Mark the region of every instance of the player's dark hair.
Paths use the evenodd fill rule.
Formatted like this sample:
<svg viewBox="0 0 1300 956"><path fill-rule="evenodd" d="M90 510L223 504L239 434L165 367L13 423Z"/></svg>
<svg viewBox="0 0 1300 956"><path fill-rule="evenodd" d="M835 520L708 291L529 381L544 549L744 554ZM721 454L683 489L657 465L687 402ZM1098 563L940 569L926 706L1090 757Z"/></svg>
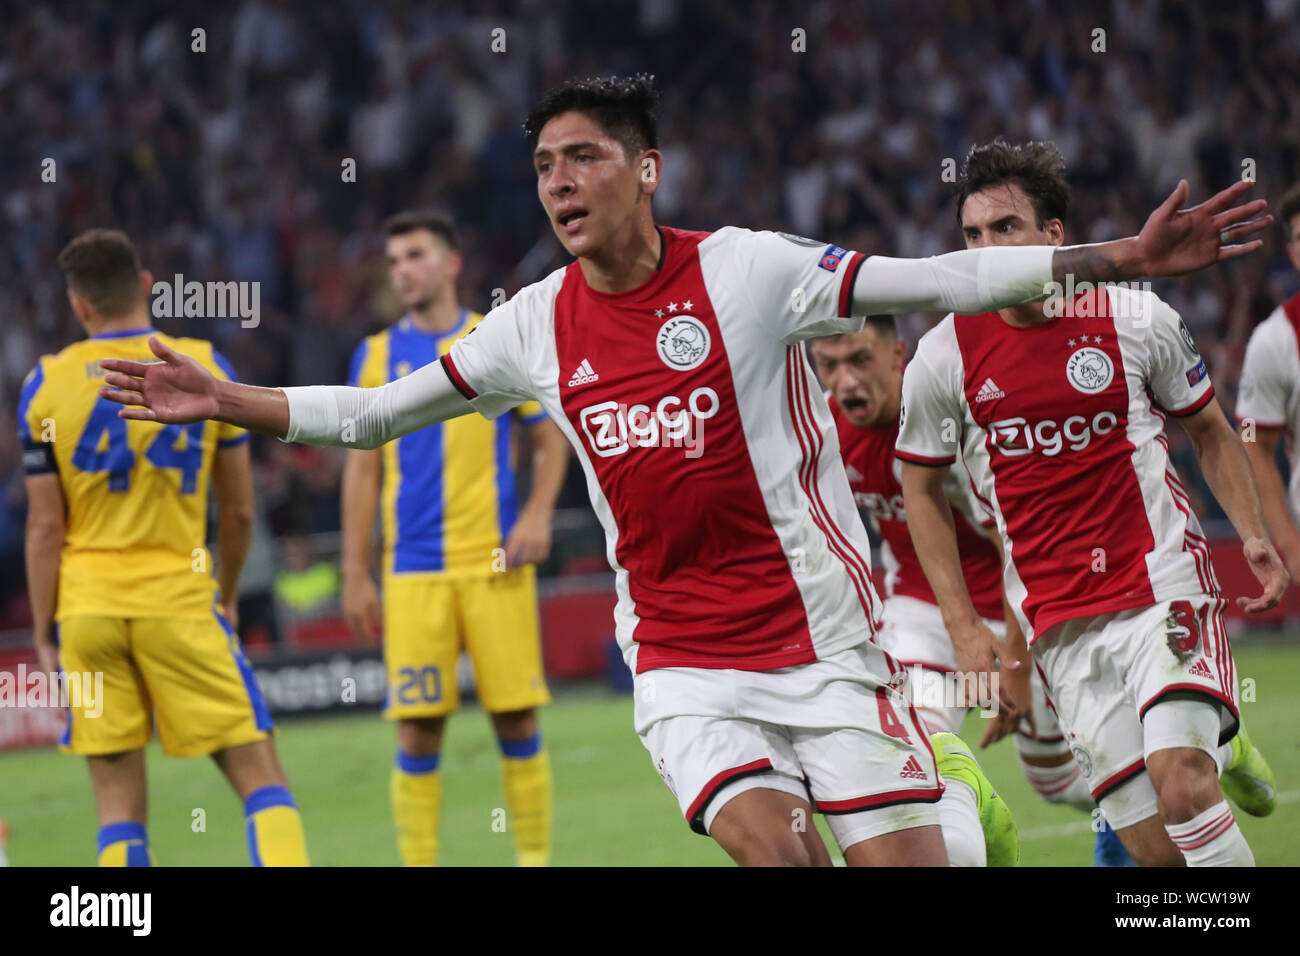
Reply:
<svg viewBox="0 0 1300 956"><path fill-rule="evenodd" d="M1013 146L1000 137L992 142L972 147L964 159L957 192L956 213L959 226L965 201L973 194L1000 185L1017 184L1030 199L1035 209L1037 228L1042 229L1051 219L1058 219L1065 223L1069 207L1070 192L1066 176L1066 163L1057 146L1052 142L1035 141Z"/></svg>
<svg viewBox="0 0 1300 956"><path fill-rule="evenodd" d="M68 287L76 295L86 300L97 314L106 318L125 316L137 308L147 297L140 278L141 266L136 250L124 231L105 229L90 229L71 240L58 255L57 263L65 275Z"/></svg>
<svg viewBox="0 0 1300 956"><path fill-rule="evenodd" d="M621 144L630 162L646 149L658 149L656 112L659 98L652 75L639 75L630 77L571 79L546 93L532 108L523 126L530 145L535 148L542 129L552 118L575 110L588 116Z"/></svg>
<svg viewBox="0 0 1300 956"><path fill-rule="evenodd" d="M874 328L884 343L888 343L898 338L898 331L894 316L887 314L878 314L865 317L864 329L868 327ZM816 337L809 341L815 343L821 341L836 342L844 338L848 333L834 333Z"/></svg>
<svg viewBox="0 0 1300 956"><path fill-rule="evenodd" d="M451 249L459 251L460 245L459 232L451 216L438 210L423 209L402 211L385 220L383 228L386 237L398 236L421 230L426 230L443 239Z"/></svg>
<svg viewBox="0 0 1300 956"><path fill-rule="evenodd" d="M873 327L884 341L890 341L898 337L898 332L894 316L887 314L879 314L866 316L865 326Z"/></svg>
<svg viewBox="0 0 1300 956"><path fill-rule="evenodd" d="M1293 218L1300 215L1300 182L1296 182L1285 194L1278 208L1279 221L1289 240L1291 234Z"/></svg>

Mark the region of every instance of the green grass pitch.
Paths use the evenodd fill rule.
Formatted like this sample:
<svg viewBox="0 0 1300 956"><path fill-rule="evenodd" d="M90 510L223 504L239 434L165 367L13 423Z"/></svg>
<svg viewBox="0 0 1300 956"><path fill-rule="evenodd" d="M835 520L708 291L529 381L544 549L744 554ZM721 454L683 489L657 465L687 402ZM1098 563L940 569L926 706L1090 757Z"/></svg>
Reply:
<svg viewBox="0 0 1300 956"><path fill-rule="evenodd" d="M543 728L557 782L553 862L558 865L726 865L730 861L713 842L690 832L632 730L632 699L589 688L561 688L556 703L543 712ZM314 865L396 865L397 857L386 792L394 745L393 728L373 713L335 718L281 721L278 748L301 809ZM0 753L0 816L9 826L8 853L11 865L88 865L94 863L96 819L84 761L52 750ZM1242 705L1252 737L1276 770L1280 800L1278 810L1266 820L1237 815L1260 865L1300 864L1300 655L1300 648L1243 641L1236 655L1240 678L1253 679L1255 700ZM154 743L149 752L151 838L159 864L238 866L248 862L239 803L209 760L165 758ZM498 753L484 712L469 707L450 721L443 757L444 795L440 864L506 866L513 862L513 836L493 828L503 804ZM1092 836L1085 815L1041 801L1022 779L1010 741L976 754L1015 812L1021 833L1023 865L1091 865ZM964 726L966 740L974 747L984 727L976 714Z"/></svg>

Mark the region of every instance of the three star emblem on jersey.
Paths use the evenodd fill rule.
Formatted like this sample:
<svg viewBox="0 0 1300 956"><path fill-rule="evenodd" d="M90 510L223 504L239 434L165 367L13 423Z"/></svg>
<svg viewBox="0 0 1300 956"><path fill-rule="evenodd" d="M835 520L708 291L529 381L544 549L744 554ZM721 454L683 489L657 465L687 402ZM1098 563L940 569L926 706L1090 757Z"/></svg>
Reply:
<svg viewBox="0 0 1300 956"><path fill-rule="evenodd" d="M574 387L598 381L600 375L594 371L588 359L584 358L575 371L568 383L568 387Z"/></svg>
<svg viewBox="0 0 1300 956"><path fill-rule="evenodd" d="M1114 373L1113 364L1109 356L1099 348L1085 346L1074 351L1067 361L1066 369L1067 379L1076 390L1086 394L1096 394L1102 392L1111 383Z"/></svg>
<svg viewBox="0 0 1300 956"><path fill-rule="evenodd" d="M711 341L708 329L701 321L690 315L682 314L670 318L661 325L656 338L658 353L662 361L671 369L685 371L696 368L704 362L709 353Z"/></svg>
<svg viewBox="0 0 1300 956"><path fill-rule="evenodd" d="M915 756L910 756L900 772L900 777L911 779L927 779L927 774L917 760Z"/></svg>
<svg viewBox="0 0 1300 956"><path fill-rule="evenodd" d="M976 403L984 402L1005 397L1005 392L997 387L991 377L986 379L976 395Z"/></svg>

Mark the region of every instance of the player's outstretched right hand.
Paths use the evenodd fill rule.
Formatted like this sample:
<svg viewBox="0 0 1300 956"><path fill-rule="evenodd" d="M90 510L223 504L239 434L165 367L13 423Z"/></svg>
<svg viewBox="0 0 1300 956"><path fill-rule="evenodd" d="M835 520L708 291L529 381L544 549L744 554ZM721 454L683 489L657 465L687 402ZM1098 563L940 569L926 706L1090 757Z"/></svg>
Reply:
<svg viewBox="0 0 1300 956"><path fill-rule="evenodd" d="M101 367L109 371L106 377L107 386L100 390L100 396L128 407L119 411L119 417L173 424L186 424L214 417L218 412L217 379L192 358L168 347L155 336L150 336L148 343L151 350L161 361L146 363L123 359L107 358L100 361Z"/></svg>

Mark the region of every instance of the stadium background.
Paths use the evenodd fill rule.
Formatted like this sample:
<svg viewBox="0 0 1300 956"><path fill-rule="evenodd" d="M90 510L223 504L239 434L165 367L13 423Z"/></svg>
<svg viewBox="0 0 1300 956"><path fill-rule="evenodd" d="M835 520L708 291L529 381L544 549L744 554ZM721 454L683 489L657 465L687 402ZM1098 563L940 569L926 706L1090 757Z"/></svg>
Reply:
<svg viewBox="0 0 1300 956"><path fill-rule="evenodd" d="M401 312L387 285L380 222L395 210L423 204L453 212L465 237L461 301L480 311L567 261L539 208L521 120L535 96L568 76L649 71L659 77L664 178L654 204L660 222L700 230L731 224L796 232L869 252L921 257L961 246L943 164L991 137L1054 139L1068 160L1073 195L1068 243L1130 235L1182 176L1198 198L1250 172L1271 201L1300 176L1300 1L1213 3L884 2L740 3L673 0L437 3L262 0L228 4L95 0L28 4L8 12L0 36L0 593L0 669L31 658L22 556L24 498L13 416L20 382L39 357L80 337L54 258L69 238L92 225L125 228L156 278L260 283L260 325L243 329L238 319L158 319L159 329L214 339L245 381L269 385L343 381L352 347ZM543 721L557 761L558 862L682 862L715 858L683 828L631 731L630 702L609 692L625 672L609 653L612 595L600 536L575 465L561 499L554 554L543 568L546 662L562 693ZM340 676L357 677L359 708L383 692L377 649L354 644L337 616L338 495L342 453L254 439L257 536L244 578L241 630L280 713L339 707ZM1244 345L1254 325L1300 285L1274 232L1261 253L1193 277L1154 284L1196 335L1225 409L1231 412ZM392 735L371 711L339 721L288 722L281 749L298 791L319 757L352 766L358 809L314 830L308 789L301 797L314 854L324 863L391 843L383 789ZM80 762L34 750L0 757L0 812L31 862L74 862L85 856L82 836L59 850L63 824L74 817L91 833L90 791ZM1250 727L1279 770L1281 790L1300 786L1294 731L1300 663L1283 609L1249 631L1234 624L1242 676L1267 674ZM1225 583L1250 579L1180 430L1173 427L1173 455L1214 538L1227 539L1215 557ZM492 754L483 719L460 719L450 739L446 830L456 828L457 756L470 788L477 746ZM0 710L0 749L48 741L58 714ZM156 808L173 787L200 787L218 805L221 782L153 761ZM1014 803L1023 828L1079 827L1025 796ZM1086 861L1086 833L1042 838L1051 862ZM238 838L177 851L198 861L241 863ZM566 857L564 821L601 813L603 822L571 843L593 851ZM1004 746L990 761L993 778L1009 790L1020 778ZM468 802L498 802L489 759ZM900 316L909 343L940 317ZM452 840L447 862L493 861L472 841L460 858ZM1296 862L1300 849L1281 842L1275 862ZM590 785L608 776L610 808ZM344 159L356 160L355 183L340 175ZM55 181L42 180L44 160L54 159ZM1283 829L1277 817L1247 836ZM1288 796L1278 817L1297 815Z"/></svg>

